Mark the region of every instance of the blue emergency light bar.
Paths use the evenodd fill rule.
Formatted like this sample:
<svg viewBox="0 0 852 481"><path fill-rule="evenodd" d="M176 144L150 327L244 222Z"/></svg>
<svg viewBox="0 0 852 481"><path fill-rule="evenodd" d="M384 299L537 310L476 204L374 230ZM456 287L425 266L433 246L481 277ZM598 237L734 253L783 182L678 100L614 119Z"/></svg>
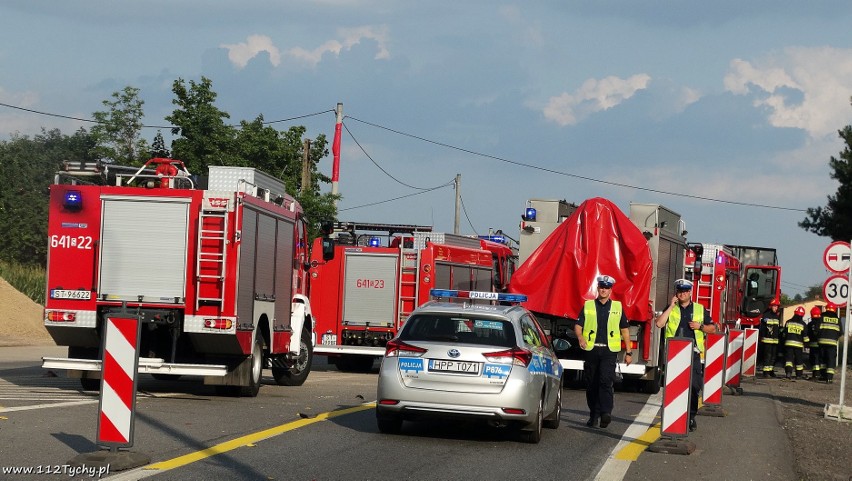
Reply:
<svg viewBox="0 0 852 481"><path fill-rule="evenodd" d="M430 296L435 297L473 299L492 300L510 302L527 302L527 296L522 294L515 294L479 291L454 290L440 289L430 289Z"/></svg>
<svg viewBox="0 0 852 481"><path fill-rule="evenodd" d="M65 193L64 200L64 207L69 210L77 210L81 209L82 205L82 196L80 191L74 190L70 190Z"/></svg>
<svg viewBox="0 0 852 481"><path fill-rule="evenodd" d="M537 212L535 208L529 207L525 209L524 220L529 221L531 222L536 221Z"/></svg>
<svg viewBox="0 0 852 481"><path fill-rule="evenodd" d="M503 244L507 244L507 240L505 236L503 235L480 235L479 238L485 240L491 241L497 243Z"/></svg>
<svg viewBox="0 0 852 481"><path fill-rule="evenodd" d="M372 247L380 247L381 243L380 239L377 237L371 237L369 240L369 246Z"/></svg>

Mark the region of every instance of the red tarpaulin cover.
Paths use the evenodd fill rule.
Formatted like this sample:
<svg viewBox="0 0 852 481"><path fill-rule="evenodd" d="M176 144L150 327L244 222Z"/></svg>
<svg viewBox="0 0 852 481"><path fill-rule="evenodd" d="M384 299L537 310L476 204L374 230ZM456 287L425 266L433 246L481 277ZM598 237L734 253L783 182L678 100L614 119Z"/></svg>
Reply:
<svg viewBox="0 0 852 481"><path fill-rule="evenodd" d="M651 253L643 233L611 201L601 198L591 198L582 203L573 214L560 224L515 272L511 279L510 292L528 295L528 301L524 304L529 310L555 316L577 319L584 301L596 298L596 278L600 275L611 275L616 281L613 287L612 299L622 302L626 316L631 320L646 320L650 318L649 298L653 273Z"/></svg>

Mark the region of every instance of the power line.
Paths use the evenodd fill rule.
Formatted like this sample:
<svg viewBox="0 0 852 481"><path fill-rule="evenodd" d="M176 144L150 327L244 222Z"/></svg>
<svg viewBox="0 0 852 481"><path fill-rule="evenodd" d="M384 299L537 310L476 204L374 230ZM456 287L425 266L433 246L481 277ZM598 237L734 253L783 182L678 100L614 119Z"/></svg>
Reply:
<svg viewBox="0 0 852 481"><path fill-rule="evenodd" d="M0 102L0 106L15 109L40 115L84 122L98 124L105 124L109 122L102 122L97 120L70 116L29 109ZM269 125L277 123L286 122L302 119L329 113L335 113L333 109L288 118L262 122L262 125ZM141 128L173 129L180 127L169 125L167 126L142 124ZM239 128L240 124L231 124L230 127Z"/></svg>
<svg viewBox="0 0 852 481"><path fill-rule="evenodd" d="M466 207L463 200L463 197L459 193L459 197L464 215L474 233L474 234L478 236L478 233L476 229L473 225L467 212Z"/></svg>
<svg viewBox="0 0 852 481"><path fill-rule="evenodd" d="M546 168L475 151L418 136L350 116L346 116L353 120L400 135L416 139L425 142L466 153L507 163L555 174L618 187L635 189L654 193L688 198L735 205L801 212L807 212L806 208L802 209L719 199L697 195L666 191L616 182L602 180L594 178Z"/></svg>
<svg viewBox="0 0 852 481"><path fill-rule="evenodd" d="M339 212L351 210L366 207L377 205L422 194L436 190L442 188L447 187L453 184L453 182L449 182L449 183L429 189L423 191L401 196L394 198L376 202L350 207L343 209L338 209Z"/></svg>
<svg viewBox="0 0 852 481"><path fill-rule="evenodd" d="M404 186L414 189L427 191L433 189L427 188L423 188L410 185L398 179L392 175L388 172L375 161L372 156L371 157L360 143L354 136L345 123L344 122L343 127L355 143L366 157L380 170L386 175L398 183ZM442 185L438 187L444 187Z"/></svg>

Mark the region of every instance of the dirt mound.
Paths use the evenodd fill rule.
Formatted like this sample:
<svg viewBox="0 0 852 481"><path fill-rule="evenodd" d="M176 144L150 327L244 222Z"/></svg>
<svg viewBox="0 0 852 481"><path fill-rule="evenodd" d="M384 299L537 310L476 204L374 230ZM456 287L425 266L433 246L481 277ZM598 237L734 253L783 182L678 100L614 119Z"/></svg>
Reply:
<svg viewBox="0 0 852 481"><path fill-rule="evenodd" d="M43 306L36 303L10 285L6 280L0 278L0 346L54 345L53 341L43 325Z"/></svg>

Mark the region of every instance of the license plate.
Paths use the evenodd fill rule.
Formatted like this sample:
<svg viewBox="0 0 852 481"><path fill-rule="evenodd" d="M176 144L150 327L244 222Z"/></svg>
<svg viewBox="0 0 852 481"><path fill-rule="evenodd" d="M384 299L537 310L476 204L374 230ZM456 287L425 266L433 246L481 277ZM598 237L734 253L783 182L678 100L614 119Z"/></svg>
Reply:
<svg viewBox="0 0 852 481"><path fill-rule="evenodd" d="M323 334L321 344L324 345L337 345L337 335L335 334Z"/></svg>
<svg viewBox="0 0 852 481"><path fill-rule="evenodd" d="M50 297L53 299L62 299L85 300L91 300L91 291L85 290L68 290L52 289L50 292Z"/></svg>
<svg viewBox="0 0 852 481"><path fill-rule="evenodd" d="M479 374L480 363L474 362L447 360L431 359L429 361L429 371L436 372L445 372L467 374L475 375Z"/></svg>

